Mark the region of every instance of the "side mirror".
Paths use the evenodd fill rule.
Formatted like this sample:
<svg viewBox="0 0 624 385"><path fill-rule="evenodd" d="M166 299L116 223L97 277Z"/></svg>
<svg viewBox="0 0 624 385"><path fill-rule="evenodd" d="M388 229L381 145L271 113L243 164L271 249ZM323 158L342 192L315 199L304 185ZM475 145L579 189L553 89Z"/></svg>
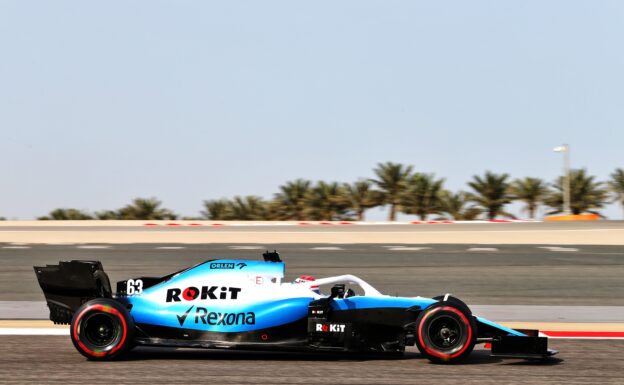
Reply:
<svg viewBox="0 0 624 385"><path fill-rule="evenodd" d="M331 288L331 292L330 299L336 298L340 298L344 297L345 291L345 284L336 284Z"/></svg>

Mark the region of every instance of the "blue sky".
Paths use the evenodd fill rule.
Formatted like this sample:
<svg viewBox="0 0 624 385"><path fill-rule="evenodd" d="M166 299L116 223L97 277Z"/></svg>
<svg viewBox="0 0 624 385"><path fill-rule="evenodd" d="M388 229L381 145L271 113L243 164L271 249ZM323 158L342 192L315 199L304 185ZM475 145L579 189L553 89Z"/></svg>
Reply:
<svg viewBox="0 0 624 385"><path fill-rule="evenodd" d="M561 155L551 151L555 145L570 143L573 163L604 180L617 167L624 167L622 148L624 141L624 2L618 1L254 1L142 1L126 2L2 1L0 7L0 158L1 165L0 216L23 219L38 217L59 206L94 210L118 208L137 196L157 196L178 213L197 216L203 199L252 194L270 197L284 181L299 178L351 181L370 176L377 162L392 161L413 164L415 169L445 177L449 189L463 189L471 176L488 170L510 173L513 177L536 176L551 181L561 172ZM604 212L611 217L621 217L621 209L613 205ZM384 218L379 211L370 218Z"/></svg>

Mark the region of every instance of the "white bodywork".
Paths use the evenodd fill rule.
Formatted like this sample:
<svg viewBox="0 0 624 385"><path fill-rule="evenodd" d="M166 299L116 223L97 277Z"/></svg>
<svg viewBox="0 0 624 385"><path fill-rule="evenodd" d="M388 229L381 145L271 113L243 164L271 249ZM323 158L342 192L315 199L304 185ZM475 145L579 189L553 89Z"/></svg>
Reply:
<svg viewBox="0 0 624 385"><path fill-rule="evenodd" d="M294 284L296 285L300 285L310 290L312 286L319 286L331 284L356 284L361 287L364 292L364 296L378 297L385 296L369 284L360 278L352 275L342 275L340 276L330 277Z"/></svg>

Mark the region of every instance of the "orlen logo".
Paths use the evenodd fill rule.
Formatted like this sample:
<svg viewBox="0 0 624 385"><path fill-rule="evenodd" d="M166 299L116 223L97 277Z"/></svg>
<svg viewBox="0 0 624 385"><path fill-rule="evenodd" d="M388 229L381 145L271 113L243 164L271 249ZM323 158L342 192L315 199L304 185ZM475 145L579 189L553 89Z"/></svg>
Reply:
<svg viewBox="0 0 624 385"><path fill-rule="evenodd" d="M316 331L319 332L340 332L340 333L344 332L346 324L321 324L317 323L316 326Z"/></svg>
<svg viewBox="0 0 624 385"><path fill-rule="evenodd" d="M242 262L238 263L220 262L216 262L214 263L210 263L210 268L213 269L235 269L237 266L239 270L247 266L247 264Z"/></svg>
<svg viewBox="0 0 624 385"><path fill-rule="evenodd" d="M242 290L241 288L231 287L221 287L219 290L219 286L202 286L201 290L196 287L191 286L183 290L176 288L167 289L166 302L180 302L181 300L180 296L186 301L192 301L200 297L201 301L208 299L213 300L224 300L229 299L236 300L239 294Z"/></svg>

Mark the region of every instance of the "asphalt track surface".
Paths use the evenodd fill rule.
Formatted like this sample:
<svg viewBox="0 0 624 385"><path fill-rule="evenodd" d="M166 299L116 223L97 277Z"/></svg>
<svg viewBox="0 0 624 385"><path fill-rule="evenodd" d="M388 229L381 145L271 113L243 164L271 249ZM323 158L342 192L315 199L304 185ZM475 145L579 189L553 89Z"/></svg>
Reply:
<svg viewBox="0 0 624 385"><path fill-rule="evenodd" d="M200 383L225 384L441 384L624 384L624 362L621 358L624 341L552 340L550 346L561 351L559 355L544 363L532 363L522 360L502 360L491 358L486 350L476 350L462 365L434 365L412 350L400 357L378 357L318 354L280 353L267 353L205 350L140 348L131 352L125 360L110 362L90 362L76 352L68 336L1 336L0 340L3 350L0 360L0 384L48 383L55 384L113 383L118 384L183 384Z"/></svg>
<svg viewBox="0 0 624 385"><path fill-rule="evenodd" d="M311 275L318 278L342 274L353 274L362 278L386 294L405 296L433 296L450 292L471 304L484 305L561 305L590 306L595 305L624 306L624 248L620 246L580 246L552 247L540 245L435 245L414 245L308 244L239 245L217 244L199 245L145 244L123 245L20 245L0 244L0 301L42 301L43 297L31 266L73 259L101 260L113 286L116 281L139 276L161 276L210 259L221 258L246 259L260 259L262 251L266 248L279 250L287 265L286 280L302 275Z"/></svg>
<svg viewBox="0 0 624 385"><path fill-rule="evenodd" d="M554 249L544 245L400 245L317 244L255 245L220 244L202 245L143 244L127 245L29 245L0 244L0 300L17 301L42 301L42 297L31 266L72 259L100 259L113 281L143 275L163 275L212 258L258 259L264 248L277 248L287 263L287 280L303 274L320 277L348 273L360 276L387 294L431 296L451 292L471 304L604 305L624 306L624 249L620 246L569 246ZM550 347L559 350L560 354L546 363L532 364L522 360L502 360L491 358L486 350L476 350L464 364L455 366L433 365L413 349L402 357L378 357L360 356L141 348L131 352L125 360L113 362L89 362L76 352L68 336L0 336L0 383L16 384L33 383L119 383L140 384L181 383L250 384L310 383L353 384L472 384L526 383L530 384L624 384L624 340L550 340Z"/></svg>

